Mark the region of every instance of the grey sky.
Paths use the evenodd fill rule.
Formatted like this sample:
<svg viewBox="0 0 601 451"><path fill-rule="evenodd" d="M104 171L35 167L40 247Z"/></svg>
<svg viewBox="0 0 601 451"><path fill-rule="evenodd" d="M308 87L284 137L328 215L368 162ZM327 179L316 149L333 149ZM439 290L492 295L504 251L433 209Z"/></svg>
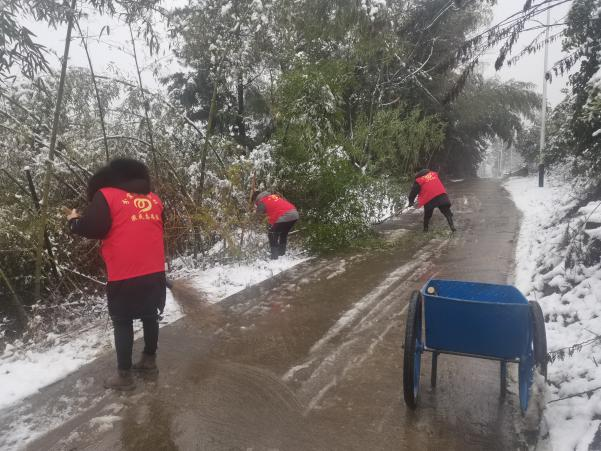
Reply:
<svg viewBox="0 0 601 451"><path fill-rule="evenodd" d="M485 76L496 76L503 80L514 79L534 83L538 91L542 93L543 77L543 69L544 51L540 51L526 56L516 65L509 67L505 66L498 71L494 70L494 62L497 56L497 52L490 51L484 59L487 63L484 69ZM498 4L494 8L494 14L493 25L522 9L525 0L498 0ZM567 76L562 77L554 77L552 82L548 86L548 100L554 106L563 99L564 95L561 91L566 88L568 80ZM564 22L563 18L568 12L571 6L571 1L555 8L551 12L551 23ZM549 49L549 67L562 57L561 39L550 44ZM525 32L514 48L514 53L518 52L526 45L534 39L541 30ZM544 23L546 19L546 12L536 18ZM556 30L552 29L551 33L559 31L559 26Z"/></svg>
<svg viewBox="0 0 601 451"><path fill-rule="evenodd" d="M129 29L127 25L116 18L105 16L94 15L87 19L81 20L82 34L89 37L87 43L94 69L97 74L103 74L133 81L137 80ZM169 41L166 37L161 40L161 47L157 55L151 56L142 38L137 36L137 29L134 25L133 30L136 41L136 50L145 86L156 87L158 82L152 72L156 69L161 76L174 71L174 67L179 67L172 52L169 48ZM58 55L62 56L66 29L66 25L55 30L49 28L43 23L29 23L29 26L37 36L37 40L49 48L53 54L49 59L53 65L58 66ZM69 66L74 67L88 67L88 63L84 49L80 39L78 30L74 28L73 33L74 38L70 49ZM110 35L104 30L101 38L100 33L108 24Z"/></svg>

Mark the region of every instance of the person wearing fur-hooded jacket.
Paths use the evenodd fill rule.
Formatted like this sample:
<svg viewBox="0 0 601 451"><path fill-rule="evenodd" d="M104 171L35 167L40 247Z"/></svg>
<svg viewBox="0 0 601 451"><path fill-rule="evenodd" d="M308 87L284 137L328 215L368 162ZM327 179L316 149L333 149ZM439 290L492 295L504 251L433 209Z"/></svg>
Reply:
<svg viewBox="0 0 601 451"><path fill-rule="evenodd" d="M82 216L74 209L67 216L71 232L84 237L101 241L100 253L106 265L107 279L106 289L109 314L113 323L118 372L104 382L104 387L122 390L134 389L132 370L157 372L156 359L159 328L159 314L164 310L166 294L165 258L163 236L164 213L162 201L151 189L149 171L145 164L133 159L119 158L98 170L89 180L87 190L89 205ZM144 349L141 360L132 365L133 329L133 319L142 319L144 335Z"/></svg>

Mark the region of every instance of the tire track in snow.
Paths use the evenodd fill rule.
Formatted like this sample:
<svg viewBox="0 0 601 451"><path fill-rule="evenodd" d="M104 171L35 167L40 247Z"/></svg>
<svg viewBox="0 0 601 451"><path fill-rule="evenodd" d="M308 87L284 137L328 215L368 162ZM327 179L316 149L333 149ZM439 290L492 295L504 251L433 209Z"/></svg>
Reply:
<svg viewBox="0 0 601 451"><path fill-rule="evenodd" d="M282 378L286 382L300 385L296 395L305 407L305 416L312 410L318 408L320 402L330 390L352 370L360 366L375 350L393 328L401 326L403 317L407 307L408 294L417 280L432 269L431 257L447 246L450 240L434 240L415 254L412 260L390 272L378 286L348 309L319 341L312 347L306 361L290 369Z"/></svg>

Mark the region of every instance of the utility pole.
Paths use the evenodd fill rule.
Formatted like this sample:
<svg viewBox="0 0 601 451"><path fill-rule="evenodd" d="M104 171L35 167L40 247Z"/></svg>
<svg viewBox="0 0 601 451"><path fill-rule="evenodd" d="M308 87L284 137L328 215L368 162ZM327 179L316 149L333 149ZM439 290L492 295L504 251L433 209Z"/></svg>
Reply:
<svg viewBox="0 0 601 451"><path fill-rule="evenodd" d="M548 63L548 53L550 18L550 7L547 11L547 25L545 33L544 69L543 78L543 90L541 112L541 131L540 136L539 159L539 187L544 187L544 149L545 143L546 121L547 90L547 78L546 78Z"/></svg>

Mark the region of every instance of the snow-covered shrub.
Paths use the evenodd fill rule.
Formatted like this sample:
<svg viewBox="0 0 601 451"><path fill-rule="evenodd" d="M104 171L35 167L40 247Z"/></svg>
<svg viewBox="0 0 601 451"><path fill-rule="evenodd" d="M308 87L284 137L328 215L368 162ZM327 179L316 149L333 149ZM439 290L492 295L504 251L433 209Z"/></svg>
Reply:
<svg viewBox="0 0 601 451"><path fill-rule="evenodd" d="M7 334L7 330L9 326L9 322L8 318L4 317L0 317L0 352L4 347L4 345Z"/></svg>
<svg viewBox="0 0 601 451"><path fill-rule="evenodd" d="M384 162L377 150L387 141L387 137L396 122L387 127L383 122L399 115L399 111L394 109L388 114L380 115L372 130L366 123L357 124L355 138L350 138L344 118L344 93L356 82L352 77L353 72L344 62L336 61L298 68L283 75L278 88L277 125L272 151L276 175L271 184L297 205L301 214L300 226L309 248L320 251L330 251L348 246L354 241L368 236L371 232L370 226L383 210L391 210L391 198L399 198L401 194L387 195L390 186L396 185L392 178L384 178L378 182L372 174L381 173L370 159L370 154L379 161ZM373 151L365 152L365 139L369 136L374 143ZM381 151L391 150L395 146L394 142ZM388 170L394 171L400 164L393 167L389 164ZM395 174L395 180L402 179L402 174ZM402 161L391 154L390 159Z"/></svg>
<svg viewBox="0 0 601 451"><path fill-rule="evenodd" d="M573 268L579 264L589 267L599 263L601 260L601 201L594 201L588 203L576 211L574 220L566 226L566 251L565 264L566 268Z"/></svg>

